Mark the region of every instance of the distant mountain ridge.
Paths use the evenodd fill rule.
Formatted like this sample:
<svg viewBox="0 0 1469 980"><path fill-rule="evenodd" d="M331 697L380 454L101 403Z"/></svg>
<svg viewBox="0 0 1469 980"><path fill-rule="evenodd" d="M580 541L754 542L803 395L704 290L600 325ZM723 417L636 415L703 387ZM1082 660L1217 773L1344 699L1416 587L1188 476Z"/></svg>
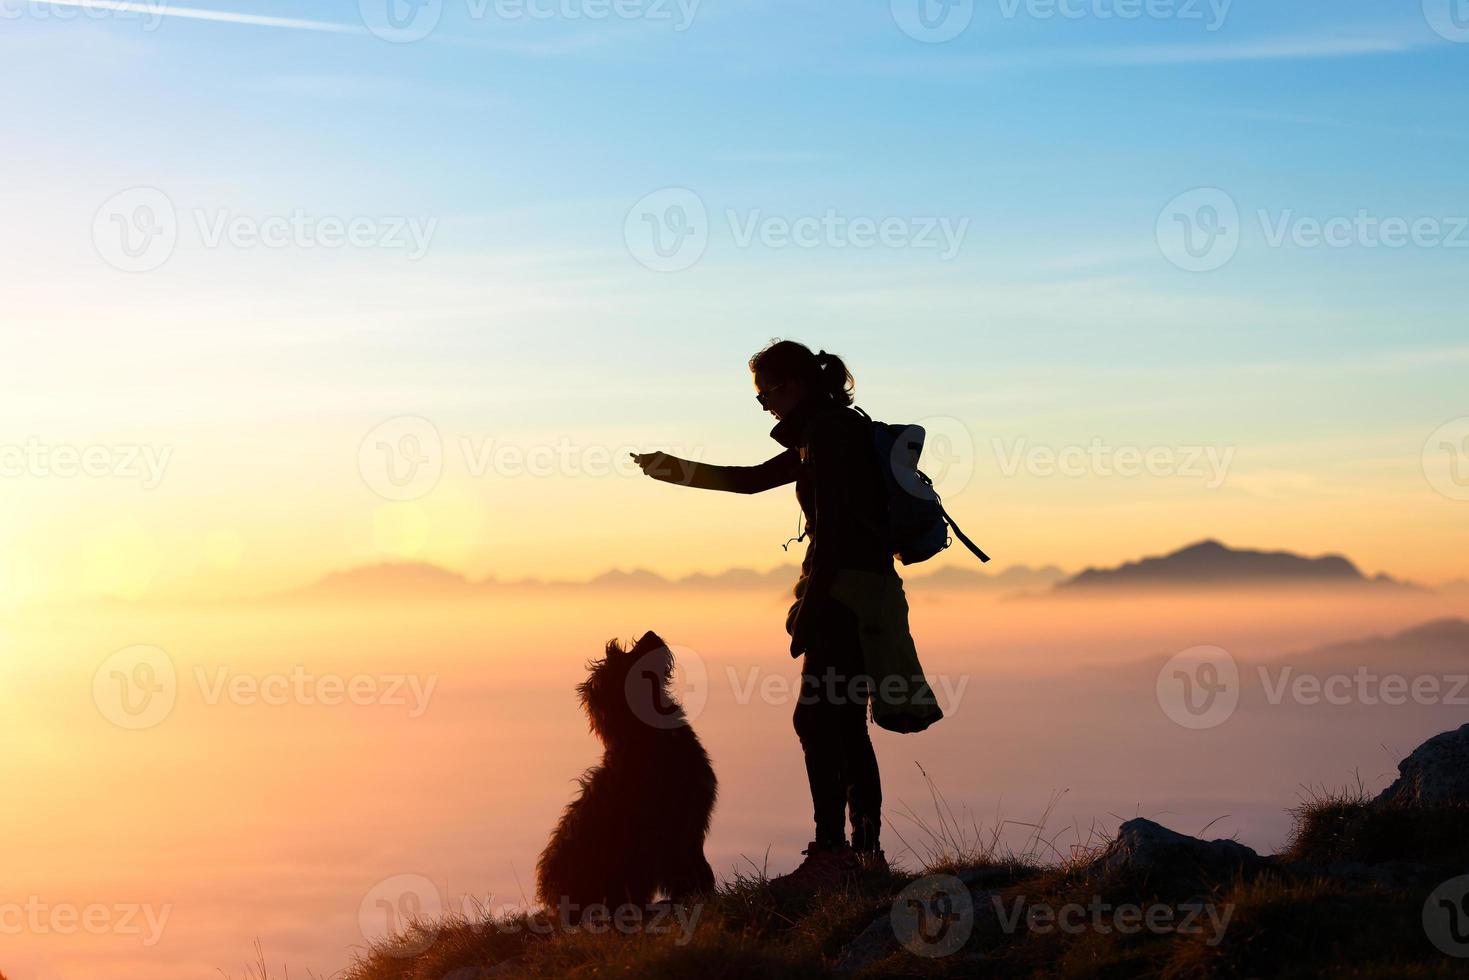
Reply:
<svg viewBox="0 0 1469 980"><path fill-rule="evenodd" d="M1266 585L1365 586L1416 590L1420 587L1384 575L1368 578L1347 558L1333 554L1311 558L1284 551L1270 552L1230 548L1210 538L1166 555L1149 557L1112 568L1090 568L1055 585L1056 592L1111 588L1134 588L1145 589Z"/></svg>
<svg viewBox="0 0 1469 980"><path fill-rule="evenodd" d="M1274 659L1300 665L1325 664L1344 669L1350 666L1371 665L1383 668L1414 669L1439 669L1462 668L1469 664L1469 621L1455 616L1427 621L1389 635L1380 635L1326 645Z"/></svg>
<svg viewBox="0 0 1469 980"><path fill-rule="evenodd" d="M291 595L306 593L324 596L353 596L377 594L388 595L396 594L455 593L460 594L474 592L478 587L463 575L429 563L415 562L388 562L331 572L302 589L292 590Z"/></svg>
<svg viewBox="0 0 1469 980"><path fill-rule="evenodd" d="M459 597L501 590L569 590L580 589L623 590L654 589L787 591L799 576L798 565L777 566L765 572L739 567L712 574L700 572L672 579L644 569L613 569L583 581L542 580L538 579L502 580L491 577L476 581L428 562L387 562L331 572L314 582L285 594L286 598L297 599L372 596L414 598ZM994 574L949 565L929 574L912 576L907 580L927 588L1004 592L1025 589L1045 590L1064 578L1066 573L1055 565L1038 568L1017 565Z"/></svg>
<svg viewBox="0 0 1469 980"><path fill-rule="evenodd" d="M1017 565L993 574L960 565L947 565L927 573L904 574L912 589L970 591L1031 596L1091 593L1104 590L1223 589L1257 586L1386 589L1424 591L1420 586L1385 575L1366 577L1353 562L1337 554L1310 558L1289 552L1234 549L1210 538L1165 555L1147 557L1111 568L1090 568L1071 576L1054 565L1036 567ZM401 598L465 597L500 590L605 590L786 591L800 574L796 565L782 565L763 571L737 567L716 573L698 572L673 579L645 569L612 569L583 581L476 579L424 562L389 562L332 572L313 583L284 594L293 599L366 597Z"/></svg>

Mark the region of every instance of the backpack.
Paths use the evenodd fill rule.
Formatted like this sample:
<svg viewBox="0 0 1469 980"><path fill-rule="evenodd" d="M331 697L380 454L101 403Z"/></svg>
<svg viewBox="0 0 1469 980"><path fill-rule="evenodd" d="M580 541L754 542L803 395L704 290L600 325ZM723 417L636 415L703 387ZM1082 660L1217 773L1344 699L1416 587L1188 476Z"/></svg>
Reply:
<svg viewBox="0 0 1469 980"><path fill-rule="evenodd" d="M876 421L856 406L853 407L871 427L874 452L883 481L887 506L888 528L893 554L905 565L926 561L951 545L949 530L983 563L991 559L965 535L945 510L931 479L917 468L926 437L926 431L919 425L888 424Z"/></svg>

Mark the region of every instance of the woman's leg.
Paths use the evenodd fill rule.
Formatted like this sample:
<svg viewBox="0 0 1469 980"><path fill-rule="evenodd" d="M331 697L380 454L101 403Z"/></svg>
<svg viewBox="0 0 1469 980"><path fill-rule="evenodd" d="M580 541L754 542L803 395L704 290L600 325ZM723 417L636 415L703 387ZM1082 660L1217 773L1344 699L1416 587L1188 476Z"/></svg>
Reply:
<svg viewBox="0 0 1469 980"><path fill-rule="evenodd" d="M876 851L880 826L881 790L878 768L867 725L868 685L854 613L836 602L826 602L821 610L820 631L803 664L802 695L795 712L795 725L803 747L816 825L816 840L820 846L836 846L846 841L845 819L849 810L853 832L852 845L859 851Z"/></svg>
<svg viewBox="0 0 1469 980"><path fill-rule="evenodd" d="M843 758L844 750L839 713L829 697L827 679L832 672L820 662L820 658L814 651L808 653L803 664L801 692L794 713L793 722L802 747L812 801L815 826L814 842L821 848L837 847L845 842L845 824L848 790Z"/></svg>
<svg viewBox="0 0 1469 980"><path fill-rule="evenodd" d="M847 800L852 828L851 844L860 854L879 851L880 817L882 795L879 770L867 723L865 702L855 719L848 721L844 729L844 767L847 785Z"/></svg>

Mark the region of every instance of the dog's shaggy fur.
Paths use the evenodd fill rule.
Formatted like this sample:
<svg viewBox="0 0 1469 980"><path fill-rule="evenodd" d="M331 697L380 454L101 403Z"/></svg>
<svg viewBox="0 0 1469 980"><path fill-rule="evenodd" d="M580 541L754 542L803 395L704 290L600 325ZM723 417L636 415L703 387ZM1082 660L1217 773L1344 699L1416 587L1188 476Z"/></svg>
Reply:
<svg viewBox="0 0 1469 980"><path fill-rule="evenodd" d="M674 655L660 637L649 631L629 649L609 641L604 659L588 662L589 678L577 688L592 730L604 744L603 760L580 776L581 794L566 807L537 866L537 897L548 909L564 902L574 909L600 903L610 908L627 903L647 906L659 891L678 901L713 889L714 875L702 852L718 788L709 758L669 688Z"/></svg>

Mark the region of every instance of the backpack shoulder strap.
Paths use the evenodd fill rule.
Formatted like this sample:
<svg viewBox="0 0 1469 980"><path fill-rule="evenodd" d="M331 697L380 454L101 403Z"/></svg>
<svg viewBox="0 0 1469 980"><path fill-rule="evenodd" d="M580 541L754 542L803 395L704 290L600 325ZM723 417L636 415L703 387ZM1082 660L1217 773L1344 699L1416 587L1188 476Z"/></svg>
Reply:
<svg viewBox="0 0 1469 980"><path fill-rule="evenodd" d="M983 562L987 563L992 559L974 544L947 513L943 510L943 517L960 541L977 557Z"/></svg>

